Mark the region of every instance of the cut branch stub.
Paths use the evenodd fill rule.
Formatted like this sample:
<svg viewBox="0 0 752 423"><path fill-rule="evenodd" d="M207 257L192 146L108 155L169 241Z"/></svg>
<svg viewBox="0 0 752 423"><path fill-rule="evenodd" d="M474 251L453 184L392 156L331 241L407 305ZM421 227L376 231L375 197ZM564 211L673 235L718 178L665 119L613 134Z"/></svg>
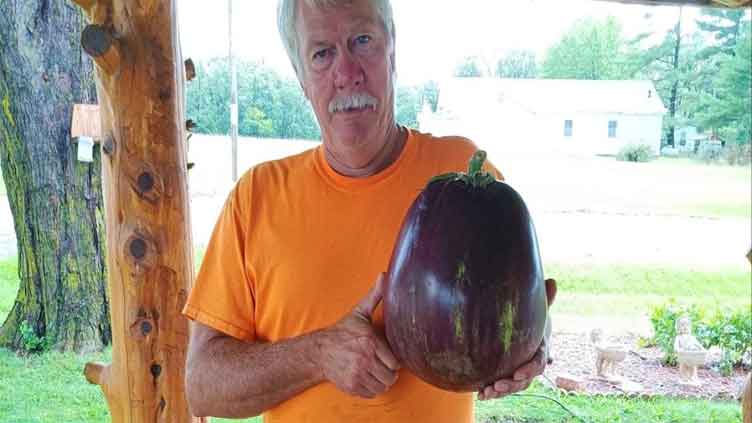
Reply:
<svg viewBox="0 0 752 423"><path fill-rule="evenodd" d="M90 362L86 364L84 370L84 374L87 381L91 384L99 385L103 385L105 381L105 377L109 370L110 366L102 363L96 362Z"/></svg>
<svg viewBox="0 0 752 423"><path fill-rule="evenodd" d="M195 66L191 58L189 58L184 61L185 71L185 77L187 81L189 81L193 80L196 76Z"/></svg>
<svg viewBox="0 0 752 423"><path fill-rule="evenodd" d="M142 163L138 168L134 169L134 176L128 176L133 189L139 197L151 204L156 205L159 201L163 194L165 189L165 183L161 175L157 174L152 167Z"/></svg>
<svg viewBox="0 0 752 423"><path fill-rule="evenodd" d="M84 50L106 74L113 75L118 70L121 58L117 42L106 28L100 25L94 24L89 24L83 31L81 37L81 44Z"/></svg>
<svg viewBox="0 0 752 423"><path fill-rule="evenodd" d="M124 245L124 258L133 268L136 274L142 274L155 266L159 255L159 251L157 246L153 239L142 230L134 230L126 239Z"/></svg>
<svg viewBox="0 0 752 423"><path fill-rule="evenodd" d="M110 135L108 136L107 136L102 144L102 149L103 151L106 155L111 156L115 153L115 142L112 136Z"/></svg>

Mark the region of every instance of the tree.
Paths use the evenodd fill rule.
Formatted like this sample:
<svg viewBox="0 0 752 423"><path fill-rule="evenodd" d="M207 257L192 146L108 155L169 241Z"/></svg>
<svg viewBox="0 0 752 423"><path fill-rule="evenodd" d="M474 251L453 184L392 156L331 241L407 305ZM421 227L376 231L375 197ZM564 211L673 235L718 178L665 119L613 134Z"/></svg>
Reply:
<svg viewBox="0 0 752 423"><path fill-rule="evenodd" d="M296 80L282 76L271 68L260 63L241 61L237 63L238 77L239 133L243 136L298 139L320 139L319 128L309 104ZM197 133L227 134L230 126L229 110L230 94L229 86L230 82L229 66L226 57L197 63L197 79L187 87L187 115L198 123Z"/></svg>
<svg viewBox="0 0 752 423"><path fill-rule="evenodd" d="M734 55L736 49L737 41L742 34L745 24L748 26L749 22L744 20L745 14L745 10L741 9L730 9L702 8L700 18L695 21L699 29L712 34L715 41L715 45L706 47L703 53L703 59L719 53L724 53L728 55Z"/></svg>
<svg viewBox="0 0 752 423"><path fill-rule="evenodd" d="M694 54L688 54L687 49L691 44L687 44L682 34L682 7L678 7L677 18L674 27L667 31L660 43L635 53L630 59L630 64L638 77L651 79L654 83L662 98L666 103L668 110L668 115L664 120L664 139L666 145L673 147L675 128L682 117L687 115L688 110L692 107L684 107L684 114L679 110L682 105L682 96L691 88L686 85L691 85L698 76L697 70L701 69L694 66ZM694 52L697 53L699 38L688 38L694 44ZM647 34L642 34L632 41L632 44L637 44L643 40Z"/></svg>
<svg viewBox="0 0 752 423"><path fill-rule="evenodd" d="M733 54L724 54L719 63L719 72L713 84L713 92L704 94L698 112L698 120L704 128L712 128L724 140L739 144L749 143L752 138L752 76L750 72L750 65L752 61L752 32L747 28L736 45Z"/></svg>
<svg viewBox="0 0 752 423"><path fill-rule="evenodd" d="M542 68L542 74L544 78L553 79L585 79L592 80L615 79L622 79L627 76L624 67L624 41L621 35L621 27L618 21L613 17L609 17L603 22L587 19L579 21L568 31L564 35L561 40L548 50Z"/></svg>
<svg viewBox="0 0 752 423"><path fill-rule="evenodd" d="M73 103L96 103L96 97L91 60L83 56L78 42L84 23L82 13L65 1L29 0L3 0L0 5L0 162L13 215L18 245L20 288L11 312L0 329L0 345L22 349L31 337L44 338L51 347L62 350L88 351L100 349L111 342L111 334L106 287L105 248L99 150L95 151L93 163L77 162L76 145L69 139Z"/></svg>
<svg viewBox="0 0 752 423"><path fill-rule="evenodd" d="M479 77L483 76L482 67L481 63L479 58L475 56L467 56L460 61L455 68L454 75L456 77Z"/></svg>
<svg viewBox="0 0 752 423"><path fill-rule="evenodd" d="M499 59L495 72L495 76L502 78L531 79L536 78L538 73L535 53L528 50L512 50Z"/></svg>

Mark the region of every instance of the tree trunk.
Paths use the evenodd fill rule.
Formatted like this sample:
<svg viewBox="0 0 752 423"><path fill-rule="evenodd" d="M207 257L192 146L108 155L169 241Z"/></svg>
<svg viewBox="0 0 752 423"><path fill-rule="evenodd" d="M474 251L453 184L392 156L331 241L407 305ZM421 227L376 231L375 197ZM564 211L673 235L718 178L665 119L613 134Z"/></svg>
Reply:
<svg viewBox="0 0 752 423"><path fill-rule="evenodd" d="M73 103L96 103L92 63L78 48L77 41L84 24L84 16L73 5L64 1L36 0L1 0L0 9L0 159L18 243L20 288L11 312L0 329L0 345L16 349L23 348L28 336L22 336L20 327L27 325L53 348L83 352L101 349L111 341L111 335L106 288L104 233L99 155L96 151L94 163L77 162L76 145L70 141L70 128Z"/></svg>
<svg viewBox="0 0 752 423"><path fill-rule="evenodd" d="M675 27L676 37L676 42L674 48L672 64L674 79L672 83L671 93L669 101L669 111L670 119L668 127L667 140L667 145L671 147L675 147L675 120L678 104L678 96L679 80L678 75L681 41L682 7L679 7L679 17Z"/></svg>
<svg viewBox="0 0 752 423"><path fill-rule="evenodd" d="M102 160L106 211L108 260L113 336L112 365L89 363L85 369L86 379L101 386L108 403L113 422L181 422L201 421L190 416L184 393L184 372L188 333L188 323L181 313L193 276L192 251L189 217L183 105L183 64L179 51L175 0L75 0L87 12L91 21L82 34L81 45L97 64L97 90L100 102L104 156Z"/></svg>

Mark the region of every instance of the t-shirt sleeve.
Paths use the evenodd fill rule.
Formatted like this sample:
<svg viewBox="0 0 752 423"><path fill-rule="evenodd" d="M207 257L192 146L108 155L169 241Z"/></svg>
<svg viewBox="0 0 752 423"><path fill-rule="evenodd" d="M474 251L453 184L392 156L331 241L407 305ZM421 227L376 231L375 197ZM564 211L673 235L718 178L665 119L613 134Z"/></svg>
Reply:
<svg viewBox="0 0 752 423"><path fill-rule="evenodd" d="M255 338L255 300L253 278L253 272L246 263L246 240L248 223L250 219L248 215L250 196L249 190L245 189L245 180L240 182L229 196L219 217L208 245L198 274L183 311L184 315L193 320L199 322L238 339L252 342Z"/></svg>

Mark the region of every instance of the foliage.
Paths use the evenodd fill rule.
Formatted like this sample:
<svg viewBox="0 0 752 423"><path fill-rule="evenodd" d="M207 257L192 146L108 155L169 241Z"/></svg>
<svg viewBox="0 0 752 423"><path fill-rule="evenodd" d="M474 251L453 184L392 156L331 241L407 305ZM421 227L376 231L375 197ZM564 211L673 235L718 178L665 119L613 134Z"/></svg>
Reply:
<svg viewBox="0 0 752 423"><path fill-rule="evenodd" d="M238 111L239 116L238 129L241 136L268 138L303 139L320 139L320 131L313 112L296 79L284 77L272 68L260 63L242 61L237 64L238 72ZM230 82L229 67L226 59L218 58L196 63L197 78L187 85L186 93L187 103L187 116L195 121L198 126L194 132L208 134L229 134L230 122L229 108L230 100L229 86ZM397 87L395 100L397 112L396 117L399 122L409 126L416 126L418 114L425 98L435 109L438 98L438 86L434 81L421 86L405 87Z"/></svg>
<svg viewBox="0 0 752 423"><path fill-rule="evenodd" d="M651 146L643 144L627 144L618 151L616 160L634 162L647 162L651 160L657 155Z"/></svg>
<svg viewBox="0 0 752 423"><path fill-rule="evenodd" d="M238 79L238 111L239 117L238 128L240 136L267 137L297 139L316 139L320 137L318 126L311 109L296 80L284 77L271 68L263 64L241 60L237 65ZM197 77L186 86L187 117L194 120L197 124L196 132L210 134L228 134L230 126L230 76L227 58L217 58L195 64Z"/></svg>
<svg viewBox="0 0 752 423"><path fill-rule="evenodd" d="M532 79L537 77L538 72L535 52L527 50L512 50L504 55L498 60L495 72L495 76L501 78Z"/></svg>
<svg viewBox="0 0 752 423"><path fill-rule="evenodd" d="M421 109L422 105L421 101L422 95L422 88L418 86L411 87L397 87L395 102L396 113L395 117L398 122L406 126L414 128L418 128L417 116Z"/></svg>
<svg viewBox="0 0 752 423"><path fill-rule="evenodd" d="M722 154L725 161L730 165L749 166L752 161L752 146L750 143L742 144L729 143L723 150Z"/></svg>
<svg viewBox="0 0 752 423"><path fill-rule="evenodd" d="M422 88L422 92L421 105L427 103L431 106L431 111L436 112L438 108L439 88L439 84L435 81L431 80L423 84Z"/></svg>
<svg viewBox="0 0 752 423"><path fill-rule="evenodd" d="M586 79L590 80L623 79L628 76L624 65L625 59L625 44L621 34L621 25L614 17L610 17L603 21L597 21L590 18L578 21L573 27L569 29L557 43L548 50L542 68L542 74L545 79Z"/></svg>
<svg viewBox="0 0 752 423"><path fill-rule="evenodd" d="M702 322L704 315L704 311L695 305L687 307L680 306L670 300L667 304L653 307L650 313L650 320L653 330L653 338L650 340L664 352L663 362L674 367L677 363L677 357L674 348L674 341L676 337L676 321L681 317L686 315L691 319L693 326L695 335L702 330ZM698 336L698 339L706 349L711 345L704 343L702 338Z"/></svg>
<svg viewBox="0 0 752 423"><path fill-rule="evenodd" d="M652 308L650 315L650 319L653 329L653 337L652 341L664 351L664 362L670 365L676 365L676 355L673 344L676 336L675 324L678 318L685 315L689 316L693 324L693 333L701 344L706 348L716 346L721 348L723 355L720 365L721 370L725 375L729 375L735 366L741 365L744 354L752 351L752 314L748 307L735 310L717 309L713 313L709 313L696 305L684 306L678 305L674 300Z"/></svg>
<svg viewBox="0 0 752 423"><path fill-rule="evenodd" d="M741 365L744 355L752 352L752 312L748 308L735 310L718 310L699 326L696 331L698 339L704 344L720 347L723 352L720 368L723 374L729 375L735 366Z"/></svg>
<svg viewBox="0 0 752 423"><path fill-rule="evenodd" d="M28 353L35 353L42 352L48 349L48 340L43 336L39 336L27 321L23 321L19 327L22 340L22 346L24 351Z"/></svg>
<svg viewBox="0 0 752 423"><path fill-rule="evenodd" d="M484 76L483 67L481 60L478 56L467 56L459 61L456 66L454 72L454 77L479 77Z"/></svg>
<svg viewBox="0 0 752 423"><path fill-rule="evenodd" d="M704 49L703 53L704 59L719 53L733 54L739 37L745 28L749 26L749 21L745 21L745 11L742 9L734 9L730 10L711 8L702 8L700 18L696 20L697 27L704 32L709 33L715 41L714 45L709 46Z"/></svg>
<svg viewBox="0 0 752 423"><path fill-rule="evenodd" d="M705 128L711 128L718 134L720 138L728 143L739 144L749 144L752 139L752 76L750 70L752 63L752 30L747 25L732 54L720 53L717 58L718 70L712 82L712 90L703 91L698 97L698 101L695 107L698 122Z"/></svg>

